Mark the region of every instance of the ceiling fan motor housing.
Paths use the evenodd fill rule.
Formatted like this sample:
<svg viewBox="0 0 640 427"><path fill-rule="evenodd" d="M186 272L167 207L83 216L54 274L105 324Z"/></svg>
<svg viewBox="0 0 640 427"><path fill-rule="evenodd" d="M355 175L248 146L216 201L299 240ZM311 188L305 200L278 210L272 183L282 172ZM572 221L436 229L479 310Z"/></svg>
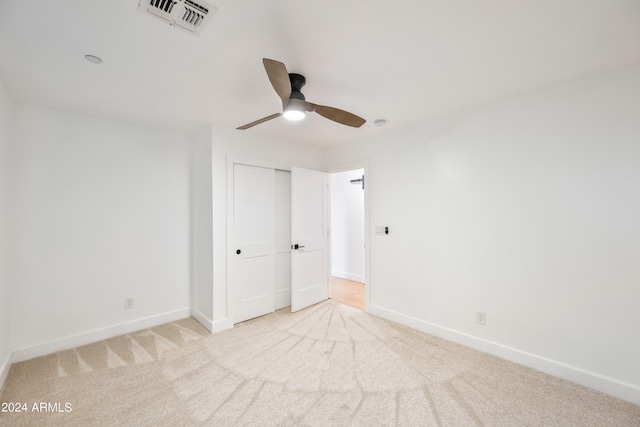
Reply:
<svg viewBox="0 0 640 427"><path fill-rule="evenodd" d="M289 78L291 85L291 93L290 98L293 98L302 100L306 100L304 96L301 92L301 88L306 84L306 80L304 76L294 73L289 73Z"/></svg>

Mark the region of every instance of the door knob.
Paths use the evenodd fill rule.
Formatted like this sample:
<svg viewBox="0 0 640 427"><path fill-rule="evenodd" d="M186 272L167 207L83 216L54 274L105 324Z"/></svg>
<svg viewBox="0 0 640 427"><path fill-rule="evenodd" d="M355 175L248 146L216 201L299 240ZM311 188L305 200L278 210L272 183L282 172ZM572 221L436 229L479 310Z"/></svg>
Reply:
<svg viewBox="0 0 640 427"><path fill-rule="evenodd" d="M237 249L236 252L236 254L241 254L241 250L239 249Z"/></svg>

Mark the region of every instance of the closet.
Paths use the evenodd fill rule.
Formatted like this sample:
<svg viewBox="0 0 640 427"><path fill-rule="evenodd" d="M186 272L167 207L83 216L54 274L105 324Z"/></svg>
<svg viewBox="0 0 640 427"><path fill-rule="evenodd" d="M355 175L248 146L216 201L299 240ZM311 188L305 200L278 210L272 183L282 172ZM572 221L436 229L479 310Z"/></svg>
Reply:
<svg viewBox="0 0 640 427"><path fill-rule="evenodd" d="M327 264L328 246L328 181L326 173L292 167L291 172L262 166L233 163L231 206L230 245L228 281L233 322L237 323L256 317L271 313L275 310L290 306L294 312L328 298Z"/></svg>

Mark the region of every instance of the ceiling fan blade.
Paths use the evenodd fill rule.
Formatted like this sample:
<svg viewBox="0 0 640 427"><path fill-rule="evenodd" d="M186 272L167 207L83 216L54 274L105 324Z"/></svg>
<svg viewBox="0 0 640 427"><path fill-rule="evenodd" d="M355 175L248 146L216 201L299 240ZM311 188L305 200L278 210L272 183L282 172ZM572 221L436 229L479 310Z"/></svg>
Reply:
<svg viewBox="0 0 640 427"><path fill-rule="evenodd" d="M291 84L286 66L281 62L265 58L263 58L263 62L266 72L273 87L278 95L282 100L283 106L286 105L291 95Z"/></svg>
<svg viewBox="0 0 640 427"><path fill-rule="evenodd" d="M299 101L300 104L304 110L308 112L312 112L316 111L317 105L309 102L307 101L297 100L295 101ZM293 98L290 102L294 100Z"/></svg>
<svg viewBox="0 0 640 427"><path fill-rule="evenodd" d="M366 120L356 115L343 110L337 109L337 108L319 105L315 105L315 112L328 119L336 122L341 124L353 127L358 128L364 124Z"/></svg>
<svg viewBox="0 0 640 427"><path fill-rule="evenodd" d="M254 126L262 123L276 118L281 116L283 114L281 113L276 113L269 116L260 119L245 125L235 128L238 130L245 130Z"/></svg>

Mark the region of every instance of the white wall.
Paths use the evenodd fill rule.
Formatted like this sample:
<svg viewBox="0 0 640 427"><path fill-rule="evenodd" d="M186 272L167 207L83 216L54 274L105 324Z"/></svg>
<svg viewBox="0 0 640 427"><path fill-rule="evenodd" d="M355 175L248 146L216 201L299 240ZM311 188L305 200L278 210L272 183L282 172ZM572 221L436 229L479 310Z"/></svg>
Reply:
<svg viewBox="0 0 640 427"><path fill-rule="evenodd" d="M322 165L322 153L319 149L288 142L271 139L257 135L249 131L239 131L234 129L214 126L212 139L213 199L213 242L214 246L213 269L214 275L213 298L214 330L221 330L232 326L232 319L229 318L227 292L227 158L245 158L253 160L268 162L275 167L288 167L295 166L319 170Z"/></svg>
<svg viewBox="0 0 640 427"><path fill-rule="evenodd" d="M10 305L9 250L8 244L9 238L9 201L8 197L9 185L9 158L12 141L11 129L12 125L13 104L6 91L0 80L0 389L8 372L10 364L11 349L10 344Z"/></svg>
<svg viewBox="0 0 640 427"><path fill-rule="evenodd" d="M211 127L207 126L204 130L193 136L191 152L191 288L192 316L211 331L213 327L213 231L212 209L213 207L212 172Z"/></svg>
<svg viewBox="0 0 640 427"><path fill-rule="evenodd" d="M15 106L16 138L14 204L15 212L13 228L14 283L12 301L12 345L14 349L14 361L187 316L190 312L190 241L189 138L183 135L143 127L34 107ZM124 300L127 296L135 298L135 309L124 311Z"/></svg>
<svg viewBox="0 0 640 427"><path fill-rule="evenodd" d="M332 276L360 282L364 282L364 191L361 183L352 184L351 180L363 179L364 169L347 171L330 174L331 200L331 272Z"/></svg>
<svg viewBox="0 0 640 427"><path fill-rule="evenodd" d="M372 312L630 400L640 404L640 309L640 226L640 67L634 67L550 90L381 134L376 137L326 150L327 166L363 159L370 159L371 225L389 225L389 236L371 236L370 292ZM487 326L475 324L475 311L486 311Z"/></svg>

